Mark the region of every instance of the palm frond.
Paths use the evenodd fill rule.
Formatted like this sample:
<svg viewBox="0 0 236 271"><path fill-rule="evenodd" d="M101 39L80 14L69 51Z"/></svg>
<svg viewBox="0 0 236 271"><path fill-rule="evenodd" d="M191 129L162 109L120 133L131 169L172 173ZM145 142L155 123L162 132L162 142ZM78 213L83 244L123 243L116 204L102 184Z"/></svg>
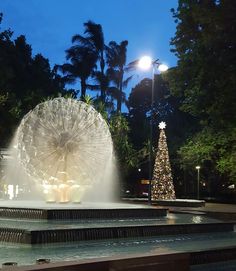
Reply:
<svg viewBox="0 0 236 271"><path fill-rule="evenodd" d="M69 63L64 63L66 64L59 65L55 65L55 70L58 71L62 72L64 74L68 74L73 73L73 69L74 69L73 65Z"/></svg>
<svg viewBox="0 0 236 271"><path fill-rule="evenodd" d="M81 36L83 35L76 34L78 35L74 35L72 38L72 43L73 43L77 42L86 47L94 48L93 44L91 42L88 38Z"/></svg>
<svg viewBox="0 0 236 271"><path fill-rule="evenodd" d="M131 62L126 66L124 70L126 71L124 72L128 72L136 69L138 65L139 59L138 59L136 60L135 60Z"/></svg>
<svg viewBox="0 0 236 271"><path fill-rule="evenodd" d="M84 97L84 102L89 105L93 105L94 102L94 98L89 95L86 94Z"/></svg>
<svg viewBox="0 0 236 271"><path fill-rule="evenodd" d="M119 89L116 87L112 86L107 89L108 94L112 96L113 97L117 97L119 92Z"/></svg>
<svg viewBox="0 0 236 271"><path fill-rule="evenodd" d="M100 89L100 85L96 85L86 84L87 88L93 91L98 91Z"/></svg>
<svg viewBox="0 0 236 271"><path fill-rule="evenodd" d="M98 51L103 51L104 49L104 37L102 27L100 24L97 24L90 20L88 22L84 23L85 29L84 33L87 35L86 37L94 46L97 50Z"/></svg>
<svg viewBox="0 0 236 271"><path fill-rule="evenodd" d="M77 80L75 79L77 78L71 75L67 75L63 77L63 81L67 84L75 84Z"/></svg>
<svg viewBox="0 0 236 271"><path fill-rule="evenodd" d="M131 80L133 77L133 75L130 76L122 82L122 86L125 88L126 88L128 84Z"/></svg>

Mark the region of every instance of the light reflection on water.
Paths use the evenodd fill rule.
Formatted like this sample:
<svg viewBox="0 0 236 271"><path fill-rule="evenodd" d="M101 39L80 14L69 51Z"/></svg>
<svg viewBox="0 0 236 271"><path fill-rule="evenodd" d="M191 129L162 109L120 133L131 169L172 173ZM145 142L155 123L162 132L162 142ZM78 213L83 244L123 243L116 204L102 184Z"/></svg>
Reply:
<svg viewBox="0 0 236 271"><path fill-rule="evenodd" d="M202 216L199 216L197 215L192 217L192 222L196 224L202 223Z"/></svg>

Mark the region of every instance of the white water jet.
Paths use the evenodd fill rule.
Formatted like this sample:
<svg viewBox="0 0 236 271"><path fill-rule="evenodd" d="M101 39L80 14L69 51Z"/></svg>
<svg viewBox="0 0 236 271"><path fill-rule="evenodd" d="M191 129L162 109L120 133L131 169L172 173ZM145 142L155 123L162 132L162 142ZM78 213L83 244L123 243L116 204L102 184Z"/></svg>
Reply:
<svg viewBox="0 0 236 271"><path fill-rule="evenodd" d="M112 140L108 125L102 117L93 107L74 99L58 98L44 102L38 105L23 118L14 137L11 150L13 159L9 163L7 170L7 176L8 182L20 186L24 185L24 190L28 190L31 200L36 194L38 199L42 198L43 193L47 202L59 202L63 203L70 202L91 201L98 201L103 202L114 201L114 189L117 183L117 173Z"/></svg>

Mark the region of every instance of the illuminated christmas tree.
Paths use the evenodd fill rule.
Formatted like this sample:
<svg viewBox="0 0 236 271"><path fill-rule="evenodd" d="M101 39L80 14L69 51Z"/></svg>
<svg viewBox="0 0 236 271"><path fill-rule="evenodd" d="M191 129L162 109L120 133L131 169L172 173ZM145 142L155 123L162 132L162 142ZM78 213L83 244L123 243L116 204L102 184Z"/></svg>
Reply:
<svg viewBox="0 0 236 271"><path fill-rule="evenodd" d="M176 199L175 194L172 175L171 170L171 168L169 160L168 149L167 145L165 132L164 130L166 126L165 122L161 122L159 125L160 131L160 135L158 145L158 149L155 161L152 181L151 192L151 198L153 201L158 200L165 200Z"/></svg>

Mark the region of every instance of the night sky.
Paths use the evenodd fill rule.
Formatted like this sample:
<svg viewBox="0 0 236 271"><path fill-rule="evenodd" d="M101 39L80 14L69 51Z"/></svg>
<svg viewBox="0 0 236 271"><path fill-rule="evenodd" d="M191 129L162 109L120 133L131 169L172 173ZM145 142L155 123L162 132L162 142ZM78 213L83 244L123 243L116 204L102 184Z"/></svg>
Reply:
<svg viewBox="0 0 236 271"><path fill-rule="evenodd" d="M118 43L126 38L129 42L128 48L127 63L136 59L145 54L147 54L159 59L170 67L176 65L176 58L170 51L169 41L174 35L176 26L170 9L177 7L177 0L90 0L6 0L0 0L0 10L4 15L1 29L11 28L14 32L14 38L24 33L28 43L32 45L33 54L40 53L49 59L51 65L58 64L62 64L65 60L65 50L71 46L71 37L75 34L83 34L83 23L89 20L102 24L106 43L113 40ZM141 77L149 75L139 74L134 81L139 80Z"/></svg>

